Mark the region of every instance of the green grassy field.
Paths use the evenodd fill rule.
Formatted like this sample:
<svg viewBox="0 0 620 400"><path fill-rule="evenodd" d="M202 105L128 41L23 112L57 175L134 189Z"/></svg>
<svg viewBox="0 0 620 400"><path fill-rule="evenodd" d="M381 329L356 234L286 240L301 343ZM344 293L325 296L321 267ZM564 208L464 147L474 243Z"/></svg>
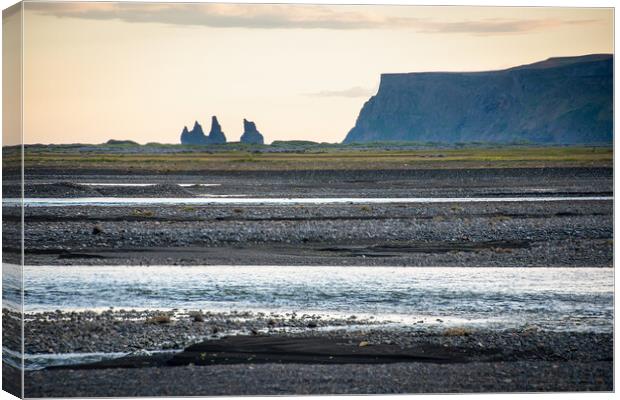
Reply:
<svg viewBox="0 0 620 400"><path fill-rule="evenodd" d="M556 147L502 146L498 147L406 150L389 150L342 148L336 150L288 152L275 153L237 150L213 152L201 151L170 153L144 152L140 153L125 153L113 151L104 151L82 152L71 149L46 151L39 146L35 152L26 148L25 159L26 168L50 168L87 169L100 168L126 170L144 170L165 172L199 170L311 170L334 169L401 169L424 168L458 168L588 166L613 167L613 147ZM4 162L6 166L15 163L17 156L5 154Z"/></svg>

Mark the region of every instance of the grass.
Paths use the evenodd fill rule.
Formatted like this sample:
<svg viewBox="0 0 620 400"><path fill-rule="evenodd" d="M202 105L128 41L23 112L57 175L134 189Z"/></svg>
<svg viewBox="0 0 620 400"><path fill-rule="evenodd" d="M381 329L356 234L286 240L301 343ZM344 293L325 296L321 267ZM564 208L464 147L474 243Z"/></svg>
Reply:
<svg viewBox="0 0 620 400"><path fill-rule="evenodd" d="M52 147L31 149L27 148L25 156L26 168L102 168L132 170L150 170L164 173L169 172L195 170L316 170L339 169L404 169L427 168L483 168L569 166L602 166L611 167L613 162L613 147L585 147L579 146L563 147L500 146L493 148L469 148L397 150L357 149L353 147L338 148L320 152L300 152L262 153L237 150L212 152L203 151L168 153L118 153L82 152L66 147L62 152ZM4 159L5 163L15 164L15 154Z"/></svg>

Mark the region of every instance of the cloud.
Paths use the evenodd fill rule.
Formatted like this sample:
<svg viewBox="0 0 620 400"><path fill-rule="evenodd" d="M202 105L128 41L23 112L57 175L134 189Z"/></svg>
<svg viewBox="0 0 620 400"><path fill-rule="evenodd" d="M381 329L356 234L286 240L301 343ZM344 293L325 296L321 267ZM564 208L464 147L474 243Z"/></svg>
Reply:
<svg viewBox="0 0 620 400"><path fill-rule="evenodd" d="M340 90L326 90L318 92L311 93L307 93L306 96L325 97L367 97L372 95L376 93L376 90L373 90L357 86L348 89Z"/></svg>
<svg viewBox="0 0 620 400"><path fill-rule="evenodd" d="M466 33L474 35L507 34L514 34L532 32L555 28L563 26L592 24L598 22L598 20L569 20L547 19L539 19L535 20L529 19L520 20L516 19L502 19L495 18L473 21L445 22L438 22L434 21L422 22L419 26L423 29L419 32L428 33Z"/></svg>
<svg viewBox="0 0 620 400"><path fill-rule="evenodd" d="M370 11L367 6L354 11L354 6L341 7L333 6L324 6L271 4L232 4L130 3L92 3L30 2L26 4L27 10L41 14L63 18L76 18L96 20L117 20L133 23L156 23L179 26L199 26L227 28L282 29L329 29L342 30L365 29L408 29L423 33L462 33L476 35L516 34L555 28L566 25L587 24L598 22L597 20L525 19L492 19L453 21L442 21L420 18L392 16Z"/></svg>
<svg viewBox="0 0 620 400"><path fill-rule="evenodd" d="M350 29L387 28L405 22L400 19L360 12L341 12L328 7L301 5L210 4L112 3L28 3L28 9L41 14L65 18L77 18L97 20L118 20L135 23L157 23L188 26L202 26L228 28L258 28L262 29L291 28L318 29Z"/></svg>

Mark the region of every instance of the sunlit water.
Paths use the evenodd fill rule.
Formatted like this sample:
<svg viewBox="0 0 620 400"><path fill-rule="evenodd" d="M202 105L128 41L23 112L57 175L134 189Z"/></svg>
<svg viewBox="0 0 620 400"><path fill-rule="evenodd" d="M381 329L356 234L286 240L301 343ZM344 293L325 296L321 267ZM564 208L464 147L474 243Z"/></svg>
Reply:
<svg viewBox="0 0 620 400"><path fill-rule="evenodd" d="M495 328L535 325L545 329L611 331L613 312L613 270L608 268L458 268L366 267L206 266L202 267L158 266L145 267L139 266L25 266L25 311L103 309L110 307L130 309L198 309L218 311L245 310L318 313L328 315L355 315L406 324L422 319L431 324L438 318L445 324L472 324Z"/></svg>
<svg viewBox="0 0 620 400"><path fill-rule="evenodd" d="M24 271L24 309L26 313L59 310L148 309L168 310L177 308L181 310L291 312L347 317L351 315L368 318L390 329L412 328L431 329L453 326L467 326L491 329L520 328L530 326L553 330L613 332L613 268L455 268L375 267L197 266L25 266ZM122 356L127 353L81 353L77 354L25 354L25 369L36 369L51 365L75 364ZM3 305L19 306L21 296L20 269L5 264L3 274ZM3 360L16 366L20 364L19 353L3 348Z"/></svg>
<svg viewBox="0 0 620 400"><path fill-rule="evenodd" d="M163 184L164 183L104 183L90 182L88 183L79 183L79 185L89 186L122 187L151 187ZM181 187L202 187L221 186L221 184L207 183L181 183L179 184L175 184Z"/></svg>
<svg viewBox="0 0 620 400"><path fill-rule="evenodd" d="M419 204L430 203L478 203L483 202L487 203L500 202L570 202L593 201L610 201L614 198L610 196L569 197L544 197L540 196L526 197L481 197L443 198L438 197L418 198L257 198L245 197L239 198L235 195L226 195L208 196L193 198L152 198L130 197L103 197L81 198L25 198L23 204L28 207L81 206L129 206L136 205L140 206L151 205L206 205L213 204L236 205L289 205L312 204L368 204L415 203ZM3 199L3 206L22 206L22 199Z"/></svg>
<svg viewBox="0 0 620 400"><path fill-rule="evenodd" d="M14 264L2 263L2 306L15 312L22 312L22 277L23 267Z"/></svg>

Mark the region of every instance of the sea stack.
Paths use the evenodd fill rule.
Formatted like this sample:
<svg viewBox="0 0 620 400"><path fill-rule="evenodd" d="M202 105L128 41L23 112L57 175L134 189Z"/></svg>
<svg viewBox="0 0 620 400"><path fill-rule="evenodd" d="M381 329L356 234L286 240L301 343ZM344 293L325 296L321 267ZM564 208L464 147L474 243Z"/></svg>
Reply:
<svg viewBox="0 0 620 400"><path fill-rule="evenodd" d="M258 131L254 122L244 119L243 122L244 127L244 131L240 139L241 143L256 144L264 144L264 139L262 134Z"/></svg>
<svg viewBox="0 0 620 400"><path fill-rule="evenodd" d="M212 116L212 120L211 129L207 139L209 144L223 144L227 142L226 138L224 134L218 121L216 116Z"/></svg>
<svg viewBox="0 0 620 400"><path fill-rule="evenodd" d="M226 138L216 117L213 115L211 129L209 135L205 135L201 125L196 121L192 130L189 132L187 126L184 127L181 134L181 144L197 145L218 144L226 143Z"/></svg>
<svg viewBox="0 0 620 400"><path fill-rule="evenodd" d="M207 137L205 136L201 126L196 120L192 131L188 131L187 125L184 127L181 136L181 144L187 144L194 145L207 144Z"/></svg>
<svg viewBox="0 0 620 400"><path fill-rule="evenodd" d="M184 144L189 140L188 135L189 137L189 132L187 126L184 126L184 127L181 134L181 143Z"/></svg>

